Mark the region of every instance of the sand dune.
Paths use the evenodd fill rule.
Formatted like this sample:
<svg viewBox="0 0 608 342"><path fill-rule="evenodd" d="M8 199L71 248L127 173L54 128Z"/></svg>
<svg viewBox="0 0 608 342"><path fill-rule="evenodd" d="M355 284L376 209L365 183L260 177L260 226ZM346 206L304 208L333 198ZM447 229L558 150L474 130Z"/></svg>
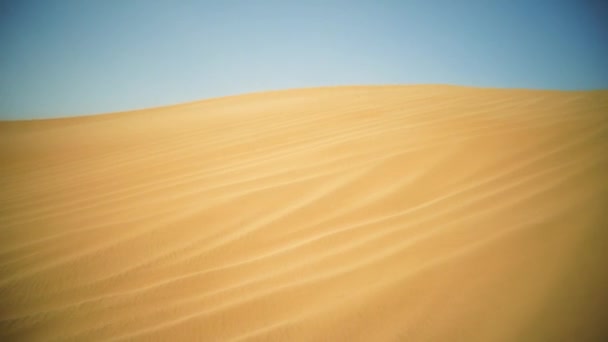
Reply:
<svg viewBox="0 0 608 342"><path fill-rule="evenodd" d="M332 87L251 94L146 110L85 117L0 123L1 172L0 221L0 340L5 341L124 341L128 340L269 341L600 341L606 334L604 316L608 307L608 215L608 91L575 92L485 89L431 85L421 86Z"/></svg>

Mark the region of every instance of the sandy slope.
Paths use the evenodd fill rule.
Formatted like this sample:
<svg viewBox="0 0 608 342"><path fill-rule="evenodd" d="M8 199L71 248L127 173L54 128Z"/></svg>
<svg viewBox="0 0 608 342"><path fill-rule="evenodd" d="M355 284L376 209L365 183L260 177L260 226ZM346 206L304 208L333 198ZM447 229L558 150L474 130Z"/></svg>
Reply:
<svg viewBox="0 0 608 342"><path fill-rule="evenodd" d="M254 94L147 110L79 118L0 123L1 172L0 221L0 341L111 340L300 341L601 341L608 294L608 214L608 91L576 92L501 90L443 86L388 86L323 88Z"/></svg>

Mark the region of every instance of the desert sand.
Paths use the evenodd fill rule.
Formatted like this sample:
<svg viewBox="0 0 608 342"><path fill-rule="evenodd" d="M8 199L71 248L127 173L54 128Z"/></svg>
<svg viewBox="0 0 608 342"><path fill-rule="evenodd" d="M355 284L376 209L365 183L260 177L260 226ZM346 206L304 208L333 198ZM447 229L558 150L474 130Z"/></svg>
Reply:
<svg viewBox="0 0 608 342"><path fill-rule="evenodd" d="M602 341L608 305L608 91L551 91L425 85L417 86L355 86L277 91L221 98L159 108L90 116L0 123L0 340L5 341L580 341Z"/></svg>

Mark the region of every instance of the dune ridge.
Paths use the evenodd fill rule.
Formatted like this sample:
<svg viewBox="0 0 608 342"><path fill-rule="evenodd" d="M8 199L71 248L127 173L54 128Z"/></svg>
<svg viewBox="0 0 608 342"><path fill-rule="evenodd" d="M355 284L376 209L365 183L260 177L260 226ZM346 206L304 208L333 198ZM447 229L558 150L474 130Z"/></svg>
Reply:
<svg viewBox="0 0 608 342"><path fill-rule="evenodd" d="M552 91L425 85L331 87L258 93L113 114L42 120L0 122L1 167L0 228L0 339L10 341L116 341L139 340L272 341L600 341L606 334L602 318L608 306L606 259L608 180L608 91Z"/></svg>

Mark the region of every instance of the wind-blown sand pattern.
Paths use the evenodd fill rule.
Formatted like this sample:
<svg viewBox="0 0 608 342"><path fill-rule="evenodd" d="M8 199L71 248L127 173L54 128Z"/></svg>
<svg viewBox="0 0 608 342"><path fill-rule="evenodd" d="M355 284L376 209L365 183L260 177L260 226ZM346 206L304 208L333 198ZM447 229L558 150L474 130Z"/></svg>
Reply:
<svg viewBox="0 0 608 342"><path fill-rule="evenodd" d="M334 87L273 92L223 98L154 109L85 117L0 123L1 162L0 249L0 341L125 341L129 340L274 341L602 341L607 306L608 261L608 91L575 92L485 89L431 85L419 86Z"/></svg>

